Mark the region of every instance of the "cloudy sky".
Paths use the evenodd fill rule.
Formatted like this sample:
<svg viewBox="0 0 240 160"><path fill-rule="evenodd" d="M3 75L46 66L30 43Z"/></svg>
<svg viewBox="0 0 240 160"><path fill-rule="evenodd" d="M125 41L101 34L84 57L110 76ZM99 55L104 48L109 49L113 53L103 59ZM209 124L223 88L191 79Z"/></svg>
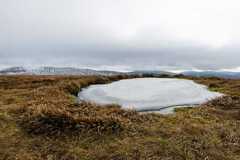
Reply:
<svg viewBox="0 0 240 160"><path fill-rule="evenodd" d="M122 70L141 69L166 69L170 70L183 69L240 69L240 2L236 0L156 0L0 0L0 67L14 66L18 65L25 66L39 66L43 65L54 66L65 66L106 68Z"/></svg>

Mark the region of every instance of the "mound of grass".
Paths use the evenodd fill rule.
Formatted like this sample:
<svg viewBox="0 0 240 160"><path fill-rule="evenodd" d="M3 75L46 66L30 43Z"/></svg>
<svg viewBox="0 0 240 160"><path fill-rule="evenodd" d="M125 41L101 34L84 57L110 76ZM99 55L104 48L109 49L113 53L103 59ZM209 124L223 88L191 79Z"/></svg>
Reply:
<svg viewBox="0 0 240 160"><path fill-rule="evenodd" d="M137 113L132 111L125 111L121 110L119 106L98 106L94 104L88 103L82 103L80 104L74 104L70 106L64 107L58 107L58 109L54 109L54 107L49 107L49 105L41 106L36 106L32 108L28 108L28 111L23 112L21 124L28 133L35 134L43 134L48 136L66 134L71 134L69 135L84 133L99 134L97 135L106 134L118 134L122 131L131 129L131 125L133 118L141 118L137 117Z"/></svg>

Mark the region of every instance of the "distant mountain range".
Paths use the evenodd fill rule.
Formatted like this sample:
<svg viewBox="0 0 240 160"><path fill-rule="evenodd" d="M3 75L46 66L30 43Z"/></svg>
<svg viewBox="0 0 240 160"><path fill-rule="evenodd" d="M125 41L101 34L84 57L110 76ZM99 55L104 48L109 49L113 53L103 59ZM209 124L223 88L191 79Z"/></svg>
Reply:
<svg viewBox="0 0 240 160"><path fill-rule="evenodd" d="M0 75L101 75L105 76L118 75L128 75L132 76L136 75L138 76L153 77L164 77L164 76L168 77L172 77L180 75L196 77L216 77L223 78L236 79L240 79L240 72L217 71L186 71L179 74L164 71L148 70L141 70L129 72L124 72L112 71L102 70L86 69L82 68L64 67L41 67L33 69L29 68L21 67L11 67L4 69L0 70Z"/></svg>
<svg viewBox="0 0 240 160"><path fill-rule="evenodd" d="M201 77L217 77L221 78L234 79L239 79L240 77L240 72L236 72L222 71L188 71L180 73L186 76Z"/></svg>
<svg viewBox="0 0 240 160"><path fill-rule="evenodd" d="M22 75L117 75L122 74L121 72L109 71L100 71L89 69L82 69L70 67L41 67L34 69L27 68L21 67L10 67L12 68L8 68L1 70L0 69L0 74L9 75L17 75L15 74Z"/></svg>
<svg viewBox="0 0 240 160"><path fill-rule="evenodd" d="M5 75L102 75L106 76L117 75L129 75L148 76L156 76L154 77L161 76L172 76L177 75L174 73L162 71L143 71L123 72L111 71L101 70L85 69L69 67L41 67L34 69L27 68L21 67L10 67L12 68L8 68L1 70L0 69L0 74Z"/></svg>
<svg viewBox="0 0 240 160"><path fill-rule="evenodd" d="M26 73L27 71L25 68L21 67L10 67L12 68L8 68L1 70L0 69L0 74L17 74Z"/></svg>

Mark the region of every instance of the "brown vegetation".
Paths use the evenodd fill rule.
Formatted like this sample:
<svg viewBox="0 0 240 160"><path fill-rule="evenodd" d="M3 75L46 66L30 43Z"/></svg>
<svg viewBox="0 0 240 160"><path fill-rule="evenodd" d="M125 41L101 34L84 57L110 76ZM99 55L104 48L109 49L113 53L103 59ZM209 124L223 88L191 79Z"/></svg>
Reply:
<svg viewBox="0 0 240 160"><path fill-rule="evenodd" d="M227 96L208 102L200 107L187 109L177 109L176 114L164 116L157 114L140 114L134 111L129 111L123 110L117 105L100 106L90 103L78 103L75 97L81 88L94 84L109 83L113 81L129 77L120 76L112 77L106 77L88 76L84 77L72 76L0 76L0 159L18 159L22 160L33 159L101 159L105 160L110 159L152 159L175 160L240 160L240 80L227 80L216 78L200 78L194 79L196 82L207 85L211 90L223 92Z"/></svg>

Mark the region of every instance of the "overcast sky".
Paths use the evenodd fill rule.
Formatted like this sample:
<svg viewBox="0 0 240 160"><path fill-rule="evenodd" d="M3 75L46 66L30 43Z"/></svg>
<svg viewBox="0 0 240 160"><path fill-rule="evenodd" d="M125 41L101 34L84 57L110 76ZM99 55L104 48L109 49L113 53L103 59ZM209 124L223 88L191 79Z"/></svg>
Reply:
<svg viewBox="0 0 240 160"><path fill-rule="evenodd" d="M138 69L168 69L172 70L181 69L231 69L240 68L240 2L236 0L121 0L0 0L0 67L13 66L37 66L41 65L58 66L92 67L105 68L125 70Z"/></svg>

